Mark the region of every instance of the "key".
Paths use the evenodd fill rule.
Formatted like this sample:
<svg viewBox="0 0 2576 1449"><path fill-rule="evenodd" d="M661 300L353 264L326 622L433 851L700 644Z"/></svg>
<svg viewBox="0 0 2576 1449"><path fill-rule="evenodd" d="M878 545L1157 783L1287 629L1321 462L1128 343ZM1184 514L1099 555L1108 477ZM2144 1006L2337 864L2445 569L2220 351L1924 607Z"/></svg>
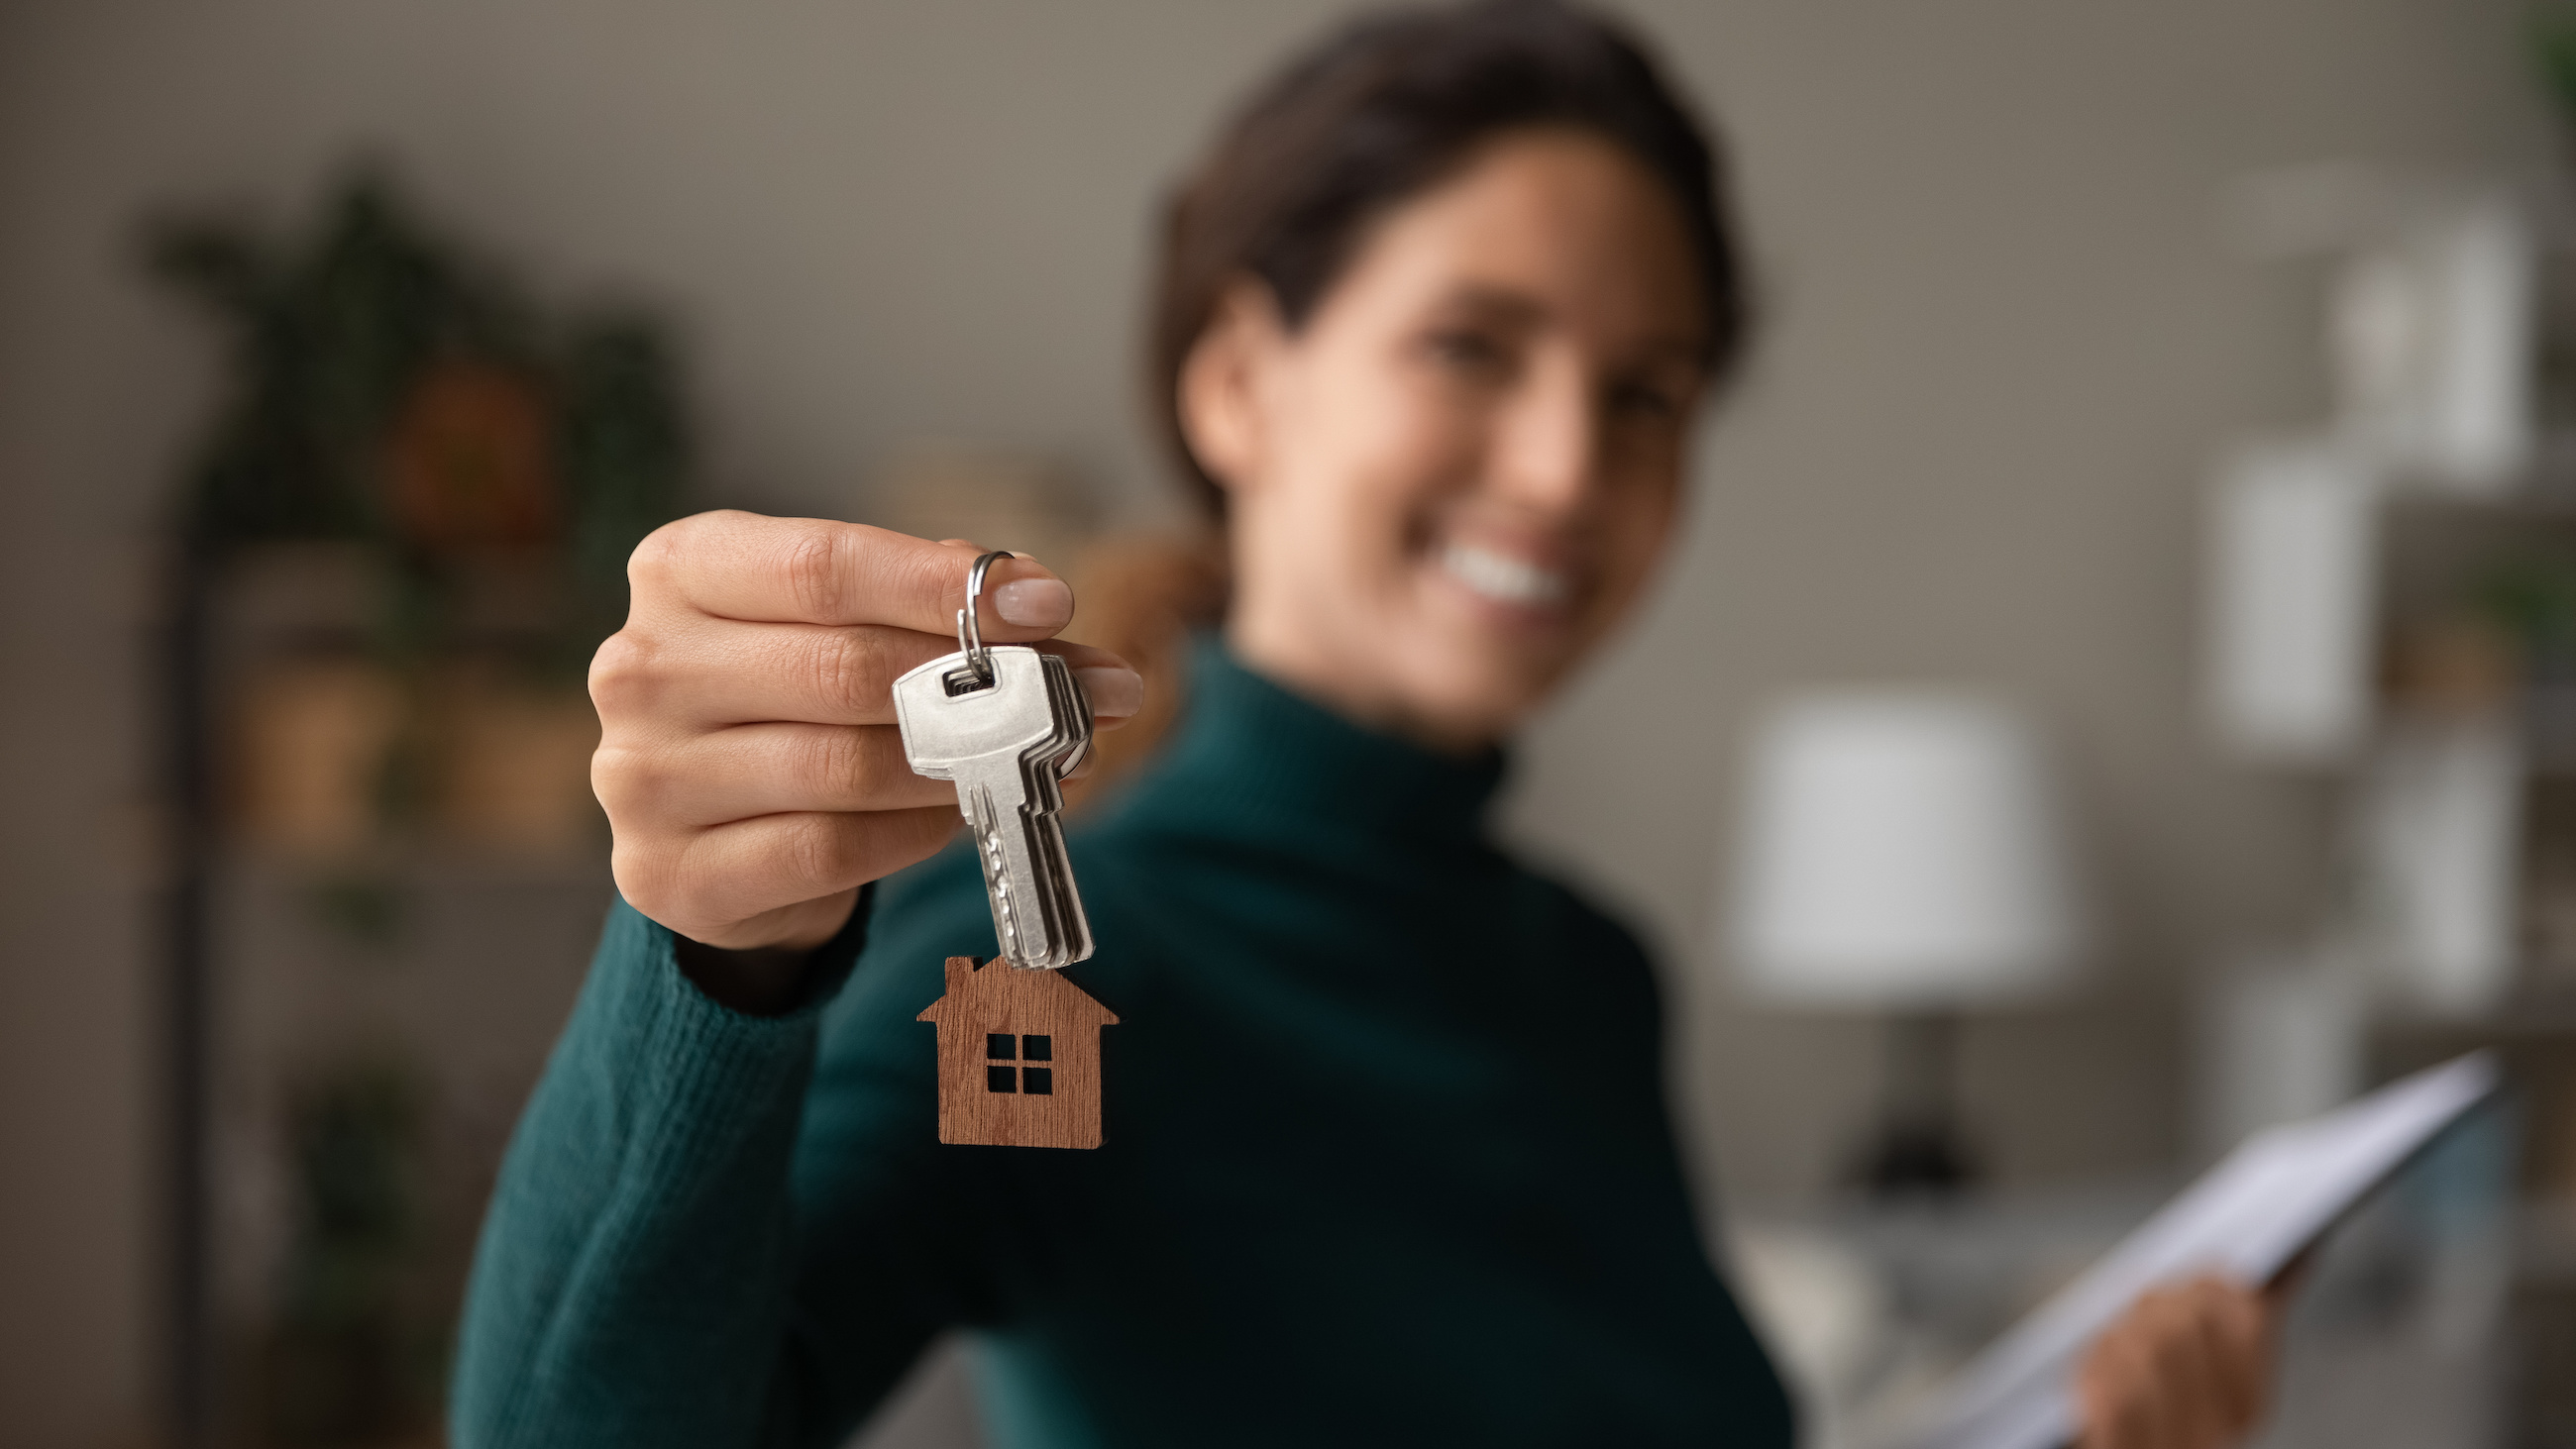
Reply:
<svg viewBox="0 0 2576 1449"><path fill-rule="evenodd" d="M1066 732L1075 741L1059 765L1058 779L1069 778L1085 759L1092 740L1092 719L1086 695L1073 675L1070 666L1056 655L1045 655L1051 697L1057 700L1065 717Z"/></svg>
<svg viewBox="0 0 2576 1449"><path fill-rule="evenodd" d="M1081 955L1070 958L1066 964L1090 955L1088 927L1064 845L1059 814L1062 807L1060 780L1069 777L1087 754L1092 735L1092 718L1087 698L1067 663L1059 656L1040 653L1050 700L1060 723L1064 748L1040 786L1045 799L1053 801L1041 818L1041 884L1056 902L1057 918L1080 922Z"/></svg>
<svg viewBox="0 0 2576 1449"><path fill-rule="evenodd" d="M907 756L916 773L956 783L961 812L975 837L1002 957L1016 967L1054 969L1088 958L1093 950L1088 923L1073 879L1057 814L1063 805L1059 781L1088 748L1092 718L1078 681L1060 658L1023 646L983 646L968 623L968 648L916 668L895 681L892 692Z"/></svg>
<svg viewBox="0 0 2576 1449"><path fill-rule="evenodd" d="M1093 724L1087 698L1062 658L1022 647L989 648L982 643L976 606L989 565L1009 554L994 552L978 557L969 570L966 605L957 613L959 652L918 668L896 682L894 697L909 759L918 774L953 781L976 843L1003 957L1016 966L1051 969L1091 955L1089 930L1055 816L1062 803L1059 781L1087 754Z"/></svg>
<svg viewBox="0 0 2576 1449"><path fill-rule="evenodd" d="M1058 812L1063 805L1059 782L1077 766L1091 740L1091 718L1086 697L1062 658L1041 652L1038 656L1051 709L1059 727L1059 752L1053 756L1051 768L1032 764L1029 786L1032 798L1040 802L1034 829L1033 857L1037 870L1036 886L1048 906L1047 919L1079 923L1070 934L1079 936L1079 953L1048 964L1065 965L1090 955L1087 919L1082 910L1063 840Z"/></svg>

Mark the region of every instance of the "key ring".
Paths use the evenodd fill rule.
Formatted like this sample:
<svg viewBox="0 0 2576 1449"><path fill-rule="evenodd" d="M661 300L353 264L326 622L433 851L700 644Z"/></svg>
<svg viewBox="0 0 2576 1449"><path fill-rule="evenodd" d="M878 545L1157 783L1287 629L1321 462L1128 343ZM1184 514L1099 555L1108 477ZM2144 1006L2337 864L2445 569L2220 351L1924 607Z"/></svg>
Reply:
<svg viewBox="0 0 2576 1449"><path fill-rule="evenodd" d="M981 639L977 605L989 567L995 560L1018 557L1014 553L1004 550L985 553L976 559L970 568L965 607L958 611L958 640L968 666L983 685L990 685L994 678L989 652Z"/></svg>

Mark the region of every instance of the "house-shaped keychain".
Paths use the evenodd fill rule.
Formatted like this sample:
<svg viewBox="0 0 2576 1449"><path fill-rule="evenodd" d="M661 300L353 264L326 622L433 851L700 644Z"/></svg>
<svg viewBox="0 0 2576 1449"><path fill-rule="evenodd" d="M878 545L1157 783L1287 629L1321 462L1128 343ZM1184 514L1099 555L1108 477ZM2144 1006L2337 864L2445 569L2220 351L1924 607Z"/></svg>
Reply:
<svg viewBox="0 0 2576 1449"><path fill-rule="evenodd" d="M948 957L945 964L945 993L915 1019L936 1024L939 1098L939 1141L954 1144L1095 1148L1102 1142L1099 1028L1120 1021L1058 970L1020 969L971 957Z"/></svg>

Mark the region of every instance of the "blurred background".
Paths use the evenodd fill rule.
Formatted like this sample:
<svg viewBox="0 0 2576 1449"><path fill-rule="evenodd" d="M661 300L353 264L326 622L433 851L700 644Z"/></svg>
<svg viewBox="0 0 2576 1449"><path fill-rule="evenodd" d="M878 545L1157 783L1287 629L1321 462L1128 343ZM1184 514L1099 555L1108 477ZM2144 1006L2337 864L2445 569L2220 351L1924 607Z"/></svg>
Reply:
<svg viewBox="0 0 2576 1449"><path fill-rule="evenodd" d="M1629 14L1730 135L1764 303L1754 368L1706 431L1687 531L1640 620L1518 751L1504 828L1634 920L1666 965L1677 1102L1712 1224L1800 1383L1817 1443L1858 1442L2235 1139L2471 1045L2503 1049L2517 1090L2348 1232L2302 1310L2278 1443L2576 1444L2576 474L2565 23L2518 0L2199 0L2124 8L2010 0L1636 0ZM456 1289L500 1146L573 996L609 889L580 666L622 610L622 554L658 520L711 505L837 517L1030 550L1076 574L1094 638L1154 649L1153 603L1188 594L1183 510L1139 424L1136 325L1158 198L1240 90L1347 5L1096 0L1081 5L550 0L16 0L0 13L0 1433L13 1446L429 1444ZM1929 912L1836 865L1836 769L1920 774L1924 838L1982 842ZM968 1368L943 1350L873 1442L974 1444ZM1871 1157L1929 1099L1949 1160ZM1816 946L1809 919L1884 921L1883 940Z"/></svg>

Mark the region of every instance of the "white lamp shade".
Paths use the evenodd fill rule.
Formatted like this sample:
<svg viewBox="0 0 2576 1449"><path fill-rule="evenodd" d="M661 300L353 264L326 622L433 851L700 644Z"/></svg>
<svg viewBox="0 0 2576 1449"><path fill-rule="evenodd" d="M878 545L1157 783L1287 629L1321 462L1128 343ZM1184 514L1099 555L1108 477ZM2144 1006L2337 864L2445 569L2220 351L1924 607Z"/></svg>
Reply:
<svg viewBox="0 0 2576 1449"><path fill-rule="evenodd" d="M2035 732L2011 707L1976 695L1924 690L1815 693L1783 703L1764 717L1754 740L1724 931L1726 952L1752 994L1782 1003L1880 1007L1970 1005L2032 996L2068 981L2081 963L2085 934L2061 828Z"/></svg>

